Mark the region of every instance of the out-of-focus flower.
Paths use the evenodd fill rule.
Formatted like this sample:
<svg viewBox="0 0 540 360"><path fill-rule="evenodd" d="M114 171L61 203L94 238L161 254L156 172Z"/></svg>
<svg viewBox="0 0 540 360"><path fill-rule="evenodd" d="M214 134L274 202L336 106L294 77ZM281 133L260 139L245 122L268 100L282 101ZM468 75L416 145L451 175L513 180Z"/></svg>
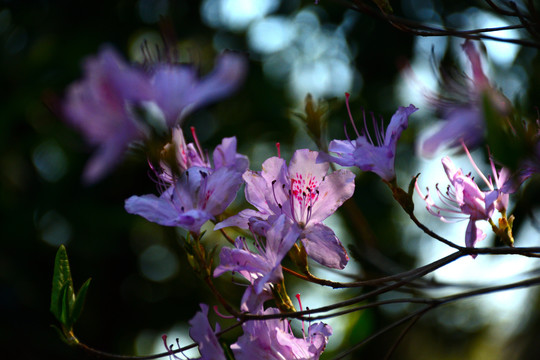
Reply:
<svg viewBox="0 0 540 360"><path fill-rule="evenodd" d="M474 247L477 242L487 237L476 225L476 221L485 220L494 226L491 218L495 210L499 211L506 220L506 210L508 205L509 195L502 190L505 184L509 179L509 171L503 167L502 171L497 171L491 159L491 165L493 173L493 179L488 180L475 164L466 146L462 145L471 163L478 174L486 184L489 190L483 191L478 187L470 173L466 175L461 169L457 169L448 156L442 159L443 166L450 183L445 193L441 192L437 183L436 187L438 196L444 206L436 205L428 189L425 197L416 182L416 189L418 193L425 201L428 212L446 222L453 222L468 219L469 223L466 230L465 243L467 247ZM511 223L509 233L511 239ZM513 244L513 239L507 241ZM504 232L508 224L505 224Z"/></svg>
<svg viewBox="0 0 540 360"><path fill-rule="evenodd" d="M318 359L324 350L328 341L328 337L332 335L332 328L328 325L321 322L313 324L309 326L307 336L305 333L303 338L296 338L292 332L288 321L279 319L270 319L262 321L251 321L247 322L242 325L244 333L231 348L237 360L266 359L291 359L314 360ZM262 315L278 314L280 310L273 308L269 308L258 313Z"/></svg>
<svg viewBox="0 0 540 360"><path fill-rule="evenodd" d="M395 172L394 165L396 152L397 142L403 130L407 129L408 123L408 117L418 109L413 105L406 107L400 107L393 116L385 133L383 124L378 124L373 114L372 117L375 135L373 140L368 131L365 112L363 115L364 123L364 130L360 133L355 126L349 105L349 95L347 92L346 97L346 103L350 118L357 136L356 140L349 139L346 133L348 140L334 140L329 143L329 152L335 153L336 157L324 153L320 153L318 161L331 161L343 166L355 166L364 171L370 171L375 173L381 177L385 181L390 182L395 179Z"/></svg>
<svg viewBox="0 0 540 360"><path fill-rule="evenodd" d="M208 168L192 167L184 172L174 184L168 188L158 197L154 195L133 196L126 200L125 208L128 213L140 215L150 221L165 226L178 226L195 233L199 233L201 226L207 221L223 213L234 199L242 181L241 173L229 167L222 167L212 172Z"/></svg>
<svg viewBox="0 0 540 360"><path fill-rule="evenodd" d="M164 115L167 126L172 127L179 125L181 120L189 113L203 106L228 96L242 84L247 71L247 61L245 56L231 52L227 52L218 57L215 70L199 80L196 70L193 66L164 63L159 63L150 68L151 78L151 84L154 94L154 100Z"/></svg>
<svg viewBox="0 0 540 360"><path fill-rule="evenodd" d="M443 125L434 133L424 139L420 145L420 151L423 156L432 156L442 148L452 148L459 147L462 141L470 148L476 147L482 143L485 137L486 128L483 105L485 100L489 101L489 105L496 111L503 115L508 114L511 110L511 105L508 99L500 92L491 86L489 81L483 70L480 55L472 41L468 40L461 45L471 64L472 72L472 78L451 74L443 69L441 71L441 89L438 95L427 95L428 100L444 120Z"/></svg>
<svg viewBox="0 0 540 360"><path fill-rule="evenodd" d="M301 230L287 221L285 215L281 215L266 232L266 241L264 245L256 238L256 252L250 250L247 244L246 239L242 237L238 237L235 242L235 248L222 247L220 255L220 265L215 269L214 274L215 277L219 276L225 272L230 271L239 273L250 282L253 288L249 287L244 295L242 302L242 311L254 311L254 306L260 302L254 301L253 296L259 296L265 289L268 290L267 284L272 283L280 283L283 279L281 262L298 238ZM265 300L269 298L268 296L262 296Z"/></svg>
<svg viewBox="0 0 540 360"><path fill-rule="evenodd" d="M189 330L190 337L198 344L199 351L201 355L201 360L225 360L226 358L223 350L215 334L220 331L220 326L216 322L215 330L213 330L208 320L208 305L204 304L200 304L201 311L197 312L195 316L188 323L192 326ZM174 359L182 359L173 353L172 346L170 348L167 343L167 336L163 334L162 338L165 346L170 355L174 357Z"/></svg>
<svg viewBox="0 0 540 360"><path fill-rule="evenodd" d="M114 167L120 160L129 142L141 138L146 130L143 124L135 119L134 108L152 99L153 93L147 75L140 70L125 63L113 49L106 47L101 50L99 54L86 60L84 65L85 75L83 79L73 84L68 88L63 107L63 114L67 121L81 132L89 143L98 147L97 151L92 157L84 170L83 179L86 183L92 183L98 181Z"/></svg>
<svg viewBox="0 0 540 360"><path fill-rule="evenodd" d="M247 171L243 176L246 183L245 195L248 202L255 206L257 210L246 209L218 224L215 229L231 226L237 226L243 228L249 228L258 233L263 235L280 214L284 214L289 222L301 229L300 238L309 256L321 264L329 267L341 269L348 263L348 257L346 251L339 240L331 229L321 222L335 212L354 192L354 174L347 170L338 170L328 175L329 163L316 163L318 152L302 149L295 151L288 168L284 159L274 156L263 163L262 172Z"/></svg>
<svg viewBox="0 0 540 360"><path fill-rule="evenodd" d="M152 128L157 128L161 131L179 125L181 120L192 111L229 95L238 88L245 76L247 63L244 56L232 53L225 53L219 57L214 71L203 78L199 79L194 68L187 65L157 63L146 72L136 67L126 64L112 48L105 48L96 56L85 61L85 77L69 87L63 105L63 114L67 121L79 130L90 144L99 147L85 168L83 179L86 183L93 183L104 177L120 161L127 146L132 141L144 139L150 135Z"/></svg>

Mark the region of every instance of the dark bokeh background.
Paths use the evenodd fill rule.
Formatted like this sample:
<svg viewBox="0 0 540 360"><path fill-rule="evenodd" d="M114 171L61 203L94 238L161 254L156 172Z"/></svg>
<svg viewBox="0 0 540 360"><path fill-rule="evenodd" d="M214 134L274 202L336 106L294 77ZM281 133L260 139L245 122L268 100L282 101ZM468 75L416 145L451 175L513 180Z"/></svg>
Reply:
<svg viewBox="0 0 540 360"><path fill-rule="evenodd" d="M124 212L123 203L130 195L155 192L155 186L148 177L146 161L139 150L131 151L118 169L97 185L84 187L79 178L91 150L77 133L62 122L57 109L67 85L81 77L81 60L97 52L103 44L111 44L127 58L130 44L142 31L159 31L158 14L170 20L183 46L200 52L203 69L211 68L215 51L212 46L216 31L201 23L199 1L160 1L153 3L141 0L108 2L36 1L1 1L0 6L0 159L0 235L3 246L0 255L0 357L7 359L34 359L38 357L60 359L84 358L85 354L64 344L51 326L55 321L49 312L50 286L54 256L60 242L66 242L76 288L92 276L85 310L75 329L81 340L98 349L126 355L135 353L135 338L143 329L152 329L159 333L193 316L200 302L216 303L188 265L174 229L165 229ZM260 154L253 144L281 142L286 156L293 152L292 144L299 127L290 119L289 110L293 104L285 91L286 83L271 81L264 75L258 56L252 53L248 78L243 88L234 96L193 114L186 125L196 125L205 147L211 149L225 136L237 135L240 152L262 159L275 154ZM413 54L413 36L401 32L381 21L361 14L346 38L355 53L354 66L362 74L363 86L356 94L355 102L384 115L388 120L398 104L393 88L399 77L400 65ZM394 206L389 194L374 174L358 177L354 200L373 230L373 239L365 228L355 241L360 258L368 246L374 246L403 268L410 268L415 261L401 243L399 224L388 220ZM475 358L475 341L486 329L458 332L432 320L436 315L419 322L394 355L400 359L442 359ZM158 244L171 250L178 266L176 274L164 281L152 281L142 274L139 257L149 246ZM342 349L394 320L391 314L373 310L362 313ZM536 305L531 307L531 323L513 338L522 338L513 358L534 359L540 321ZM360 350L354 358L381 359L399 333L394 331L378 338ZM329 119L332 135L340 137L346 113L342 101L331 100L334 110ZM346 9L338 2L321 0L325 23L339 23ZM249 51L244 32L219 31L236 50ZM463 11L470 6L469 1L454 1L451 5L434 2L441 17ZM403 138L403 158L412 159L416 124ZM525 103L536 104L535 91L540 83L537 77L531 77L529 91L523 90ZM276 12L286 15L313 3L297 1L282 5ZM527 49L528 70L538 69L537 51ZM539 193L529 185L527 209L533 208ZM400 166L413 175L415 162L410 160ZM364 260L363 270L380 273L379 269ZM400 2L392 2L397 14L401 11Z"/></svg>

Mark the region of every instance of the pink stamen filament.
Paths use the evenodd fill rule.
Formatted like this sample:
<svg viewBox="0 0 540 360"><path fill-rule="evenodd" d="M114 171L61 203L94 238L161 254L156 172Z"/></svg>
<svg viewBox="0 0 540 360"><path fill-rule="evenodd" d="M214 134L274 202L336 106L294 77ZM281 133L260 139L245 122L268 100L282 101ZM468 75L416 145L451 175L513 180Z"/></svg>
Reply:
<svg viewBox="0 0 540 360"><path fill-rule="evenodd" d="M484 174L483 174L477 166L472 157L468 149L465 145L462 139L461 141L462 147L463 147L473 167L477 173L491 190L494 190L493 185L489 182L488 181Z"/></svg>
<svg viewBox="0 0 540 360"><path fill-rule="evenodd" d="M355 125L353 117L350 109L349 100L350 95L349 93L345 93L346 99L346 106L350 120L357 137L360 137L360 135Z"/></svg>
<svg viewBox="0 0 540 360"><path fill-rule="evenodd" d="M300 294L296 294L295 297L296 297L299 304L300 310L303 311L303 309L301 301ZM304 321L303 319L302 322L302 331L304 339L306 338L305 332Z"/></svg>
<svg viewBox="0 0 540 360"><path fill-rule="evenodd" d="M381 119L380 125L379 132L380 138L381 136L381 145L384 144L385 130L384 124L384 120L381 115L380 121Z"/></svg>
<svg viewBox="0 0 540 360"><path fill-rule="evenodd" d="M381 136L381 132L379 130L377 122L375 116L373 112L371 112L372 121L376 139L377 141L377 146L381 146L383 143ZM366 128L366 132L368 131Z"/></svg>
<svg viewBox="0 0 540 360"><path fill-rule="evenodd" d="M368 130L366 116L364 110L363 114L364 126L364 130L365 134L364 136L368 139L370 143L374 145L374 143L372 139ZM372 113L371 113L372 115L374 114Z"/></svg>
<svg viewBox="0 0 540 360"><path fill-rule="evenodd" d="M169 348L169 346L167 343L167 336L165 333L162 337L163 342L166 349L169 354L170 357L171 355L174 359L178 359L180 360L182 359L175 355L172 349L173 349L174 344L171 344ZM176 340L178 348L180 349L179 339L177 338ZM182 351L181 353L187 360L187 356L184 355Z"/></svg>
<svg viewBox="0 0 540 360"><path fill-rule="evenodd" d="M281 158L280 149L280 143L278 142L276 142L276 146L277 150L278 158Z"/></svg>
<svg viewBox="0 0 540 360"><path fill-rule="evenodd" d="M196 145L197 150L199 154L199 155L203 161L204 162L206 163L206 160L204 151L203 151L198 139L195 131L195 127L190 127L190 128L194 141Z"/></svg>
<svg viewBox="0 0 540 360"><path fill-rule="evenodd" d="M220 317L224 319L231 319L235 318L235 317L231 315L227 316L228 315L223 315L223 314L219 312L218 307L219 306L215 305L213 307L214 312Z"/></svg>

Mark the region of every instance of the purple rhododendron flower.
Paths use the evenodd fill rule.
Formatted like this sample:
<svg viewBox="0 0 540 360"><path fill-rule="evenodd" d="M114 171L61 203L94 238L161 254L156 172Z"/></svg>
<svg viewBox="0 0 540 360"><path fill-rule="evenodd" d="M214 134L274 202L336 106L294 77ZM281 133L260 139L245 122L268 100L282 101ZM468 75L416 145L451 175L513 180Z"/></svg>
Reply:
<svg viewBox="0 0 540 360"><path fill-rule="evenodd" d="M321 264L329 267L343 269L348 261L347 253L342 244L331 229L321 222L335 212L354 192L354 174L347 170L338 170L328 175L329 163L317 163L318 152L303 149L295 151L288 168L284 159L274 156L263 163L262 172L247 171L243 176L246 183L245 195L248 202L255 206L257 210L247 209L217 225L215 230L230 226L237 226L243 228L250 228L255 232L263 235L279 215L284 214L289 222L301 229L300 238L309 256Z"/></svg>
<svg viewBox="0 0 540 360"><path fill-rule="evenodd" d="M157 178L166 185L170 185L174 183L176 177L191 167L201 167L216 170L222 167L229 167L241 173L247 170L249 163L247 156L236 153L237 145L236 137L223 138L221 144L216 147L213 153L214 166L212 166L208 157L201 147L196 135L194 127L190 127L195 143L186 143L183 133L180 127L174 127L172 135L172 139L170 143L166 144L161 153L161 160L158 168L150 165L156 174ZM167 160L171 160L175 163L168 163ZM172 152L172 156L168 156L168 152Z"/></svg>
<svg viewBox="0 0 540 360"><path fill-rule="evenodd" d="M264 359L289 360L314 360L318 359L324 350L328 341L328 337L332 335L332 328L328 325L321 322L310 325L308 329L308 334L301 338L296 338L292 332L288 321L279 319L271 319L262 321L248 321L242 325L244 333L231 347L235 357L238 360ZM278 314L280 310L273 308L269 308L258 313L262 315Z"/></svg>
<svg viewBox="0 0 540 360"><path fill-rule="evenodd" d="M175 127L190 112L202 106L224 97L235 91L242 82L246 71L246 58L234 53L223 54L218 59L215 70L202 79L199 79L194 68L190 66L158 63L147 72L136 67L126 64L116 52L110 48L105 48L96 56L85 61L85 79L71 85L67 91L66 98L63 105L63 114L68 122L78 129L90 144L99 147L97 152L91 159L84 170L83 179L86 183L94 183L107 174L120 160L129 143L147 137L151 130L150 125L162 127Z"/></svg>
<svg viewBox="0 0 540 360"><path fill-rule="evenodd" d="M463 147L469 158L474 168L487 185L489 189L488 191L482 191L475 182L470 173L465 175L461 169L457 169L448 157L442 158L442 163L448 178L451 183L444 194L440 190L437 185L437 193L444 207L436 205L430 194L428 189L427 195L423 195L417 183L416 184L416 189L418 193L425 201L428 212L438 217L443 221L448 222L458 221L468 219L469 221L466 231L465 240L466 247L474 247L477 242L487 237L481 230L477 228L476 222L480 220L490 220L495 210L505 214L508 205L509 195L502 190L505 184L509 179L510 172L504 168L498 173L491 159L491 165L493 173L494 185L492 179L488 180L475 164L466 146L463 143ZM474 258L477 255L470 255ZM446 212L448 215L441 214Z"/></svg>
<svg viewBox="0 0 540 360"><path fill-rule="evenodd" d="M242 183L241 173L230 167L222 167L212 172L208 168L192 167L184 172L174 184L168 188L158 197L154 195L133 196L126 200L125 208L128 213L140 215L150 221L166 226L179 226L191 232L198 233L202 225L207 221L213 219L218 215L223 213L228 206L234 199L239 188Z"/></svg>
<svg viewBox="0 0 540 360"><path fill-rule="evenodd" d="M199 79L195 67L184 65L159 63L152 68L151 86L155 94L154 100L164 115L166 124L170 127L176 126L189 113L203 106L227 96L236 90L244 80L246 74L247 62L245 56L231 52L227 52L218 57L214 71L207 75L203 79Z"/></svg>
<svg viewBox="0 0 540 360"><path fill-rule="evenodd" d="M444 72L441 76L441 95L436 96L428 95L428 100L433 105L444 121L443 125L434 133L424 139L420 145L420 151L423 156L433 156L440 148L453 148L459 146L463 142L470 148L476 147L483 142L485 135L485 123L483 109L483 103L485 96L489 100L494 109L502 114L508 113L511 107L510 103L503 94L493 88L483 70L480 55L472 41L468 40L461 45L471 65L472 78L453 78Z"/></svg>
<svg viewBox="0 0 540 360"><path fill-rule="evenodd" d="M215 330L210 326L208 319L208 305L200 303L201 311L197 312L193 318L188 323L192 326L189 330L190 337L198 344L199 351L201 355L200 360L225 360L226 358L223 350L215 334L220 331L220 326L216 322ZM167 336L163 335L162 339L166 348L170 355L174 357L174 359L181 359L180 357L176 356L166 342Z"/></svg>
<svg viewBox="0 0 540 360"><path fill-rule="evenodd" d="M372 114L375 131L375 140L373 140L368 132L365 113L364 114L364 130L362 134L358 132L351 113L349 105L349 95L347 92L346 97L346 102L349 115L357 136L357 140L334 140L329 143L329 151L337 155L331 156L327 154L321 153L319 157L319 161L331 161L343 166L355 166L364 171L370 171L375 173L387 182L391 182L395 177L394 165L396 152L397 142L403 130L407 129L408 123L408 117L418 109L412 105L405 107L400 107L393 116L385 133L382 122L379 126Z"/></svg>
<svg viewBox="0 0 540 360"><path fill-rule="evenodd" d="M68 88L63 107L63 114L68 122L80 131L89 143L98 147L97 151L92 157L84 170L83 179L86 183L92 183L98 181L114 167L120 160L127 146L131 141L141 138L145 131L144 126L136 121L132 109L143 102L151 100L153 95L147 75L138 69L127 65L113 49L106 47L101 50L99 54L86 60L84 65L85 73L84 79L73 84Z"/></svg>
<svg viewBox="0 0 540 360"><path fill-rule="evenodd" d="M212 167L200 146L192 127L195 144L187 144L180 129L176 129L173 133L172 143L165 145L164 152L173 149L175 165L162 161L159 169L154 168L159 186L163 189L159 198L154 195L134 196L126 200L125 208L128 213L140 215L150 221L166 226L179 226L191 232L198 233L202 225L216 216L222 214L234 199L238 190L242 183L242 174L247 168L249 164L247 157L236 152L236 137L224 138L214 151L213 155L215 167ZM177 171L170 170L173 165Z"/></svg>
<svg viewBox="0 0 540 360"><path fill-rule="evenodd" d="M285 215L281 215L266 232L266 241L264 246L258 239L256 245L257 252L251 251L246 243L246 239L242 237L238 237L235 242L235 248L222 247L220 255L220 265L214 270L214 276L217 277L228 271L238 272L251 283L252 287L248 287L243 297L241 309L244 311L253 311L266 300L272 297L271 292L267 284L272 283L279 283L283 278L281 262L288 252L292 247L300 235L301 229L287 221ZM264 290L266 292L261 297ZM260 296L259 300L256 299Z"/></svg>

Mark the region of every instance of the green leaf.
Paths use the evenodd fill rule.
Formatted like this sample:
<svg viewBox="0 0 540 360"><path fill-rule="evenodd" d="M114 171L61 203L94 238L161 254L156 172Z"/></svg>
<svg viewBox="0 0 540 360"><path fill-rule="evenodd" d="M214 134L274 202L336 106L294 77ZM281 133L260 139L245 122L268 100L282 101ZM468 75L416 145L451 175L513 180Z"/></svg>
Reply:
<svg viewBox="0 0 540 360"><path fill-rule="evenodd" d="M75 323L81 315L84 304L87 291L91 281L90 277L81 287L78 292L75 298L75 301L72 308L71 309L71 319L72 323Z"/></svg>
<svg viewBox="0 0 540 360"><path fill-rule="evenodd" d="M512 170L517 169L520 163L527 155L527 143L523 124L521 123L520 119L514 117L512 114L508 115L503 114L498 110L486 93L483 98L483 110L486 121L487 133L487 141L491 154L501 163Z"/></svg>
<svg viewBox="0 0 540 360"><path fill-rule="evenodd" d="M73 287L69 284L65 284L61 290L60 295L60 315L59 320L62 325L71 330L71 325L72 325L70 313L71 313L71 299L74 295L73 294Z"/></svg>
<svg viewBox="0 0 540 360"><path fill-rule="evenodd" d="M51 305L50 310L57 319L61 322L64 299L63 293L68 291L68 288L71 287L71 292L73 295L73 286L67 253L65 248L62 244L56 254L53 276L52 282L51 301ZM68 301L69 303L69 297L67 297Z"/></svg>

